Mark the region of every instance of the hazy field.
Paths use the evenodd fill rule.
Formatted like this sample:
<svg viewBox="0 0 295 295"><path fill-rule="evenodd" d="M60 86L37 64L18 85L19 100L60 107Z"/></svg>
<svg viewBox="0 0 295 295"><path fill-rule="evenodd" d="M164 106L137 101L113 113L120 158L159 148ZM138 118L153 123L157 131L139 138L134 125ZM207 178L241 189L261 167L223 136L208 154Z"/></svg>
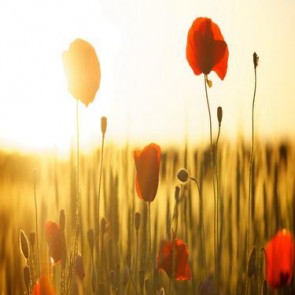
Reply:
<svg viewBox="0 0 295 295"><path fill-rule="evenodd" d="M76 193L76 185L75 156L74 151L70 161L66 161L53 157L29 156L0 153L0 294L24 294L23 268L25 261L20 251L19 238L20 228L28 235L35 230L35 221L33 175L32 171L35 167L38 173L36 191L38 210L40 257L42 268L49 268L47 249L43 228L46 221L51 220L58 223L60 210L65 209L68 253L72 247L75 223ZM208 272L214 275L213 242L213 191L209 149L202 146L184 150L174 149L162 150L159 188L155 201L151 203L152 257L155 263L161 239L168 239L176 225L174 192L176 185L180 185L176 178L177 171L183 167L187 168L190 174L200 182L202 204L195 183L190 182L181 187L181 200L178 204L178 221L177 236L187 243L189 251L189 263L192 269L193 279L185 282L173 281L171 288L174 294L198 294L198 286L206 277L202 256L200 206L203 208L206 257ZM122 281L125 267L129 260L130 274L137 288L138 294L142 294L134 264L136 253L136 232L134 228L134 215L136 211L140 212L142 221L139 231L138 271L146 269L148 224L146 203L137 197L134 186L135 166L131 147L117 149L106 144L103 167L100 214L106 221L106 228L101 243L100 278L106 294L135 294L133 283ZM250 278L251 294L260 294L264 278L264 259L260 249L280 228L287 228L293 232L295 228L295 154L294 143L288 142L272 144L258 142L255 151L255 167L253 209L253 235L251 245L255 244L258 250L256 277ZM246 272L247 262L246 235L250 148L242 142L236 145L220 142L218 152L218 158L220 186L220 267L219 274L221 294L244 294L247 277ZM83 281L83 294L93 294L91 290L92 262L87 237L87 231L94 226L94 199L97 198L100 160L100 152L90 155L80 155L81 223L81 245L79 249L84 260L85 277ZM166 273L154 270L144 294L156 294L156 290L163 286L168 295L170 283ZM295 283L293 278L292 286L276 294L295 294ZM112 271L119 275L115 289L111 276ZM55 265L52 274L55 279L58 275L60 265ZM57 282L56 291L60 290Z"/></svg>

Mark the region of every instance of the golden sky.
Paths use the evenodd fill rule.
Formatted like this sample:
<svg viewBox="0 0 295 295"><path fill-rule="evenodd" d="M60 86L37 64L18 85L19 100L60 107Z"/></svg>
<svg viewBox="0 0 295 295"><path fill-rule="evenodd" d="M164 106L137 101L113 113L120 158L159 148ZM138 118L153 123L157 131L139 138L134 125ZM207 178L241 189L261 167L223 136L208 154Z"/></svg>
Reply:
<svg viewBox="0 0 295 295"><path fill-rule="evenodd" d="M105 114L108 118L108 141L123 143L127 141L146 144L150 142L183 144L186 133L192 143L209 138L209 126L203 81L203 77L194 75L185 58L185 52L187 33L194 19L200 16L209 17L218 24L229 47L229 60L227 76L222 82L213 71L209 76L214 85L208 92L214 118L213 127L217 133L216 107L223 106L224 114L221 136L233 139L242 132L245 137L249 137L251 124L251 109L254 81L252 55L255 50L261 59L257 72L258 84L255 115L257 135L265 138L276 139L282 136L293 138L295 133L294 117L295 109L295 85L293 81L295 65L295 0L210 1L182 0L129 0L59 1L8 0L0 3L0 147L30 150L40 150L66 151L75 141L75 101L68 91L61 56L75 38L81 38L91 43L95 48L101 64L101 85L94 102L87 107L79 104L81 146L86 149L100 145L100 117Z"/></svg>

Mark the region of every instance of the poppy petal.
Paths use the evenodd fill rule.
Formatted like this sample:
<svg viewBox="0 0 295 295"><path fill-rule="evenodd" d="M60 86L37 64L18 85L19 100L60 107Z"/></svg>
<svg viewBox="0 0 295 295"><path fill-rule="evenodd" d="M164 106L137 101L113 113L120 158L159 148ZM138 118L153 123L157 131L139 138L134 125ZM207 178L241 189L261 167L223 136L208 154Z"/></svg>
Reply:
<svg viewBox="0 0 295 295"><path fill-rule="evenodd" d="M195 20L189 30L187 40L186 54L187 60L193 71L196 75L202 74L208 75L212 70L216 72L219 78L223 80L225 76L227 71L228 51L227 45L225 41L217 24L213 23L211 19L207 18L200 17Z"/></svg>
<svg viewBox="0 0 295 295"><path fill-rule="evenodd" d="M289 231L285 230L281 230L268 242L265 248L266 262L266 279L268 284L271 288L276 289L290 284L293 276L294 260L294 243L292 235Z"/></svg>
<svg viewBox="0 0 295 295"><path fill-rule="evenodd" d="M137 173L135 183L137 193L140 198L148 202L152 202L156 195L158 187L159 179L160 157L161 151L159 146L155 144L151 144L147 146L141 151L134 151L134 157L136 169Z"/></svg>

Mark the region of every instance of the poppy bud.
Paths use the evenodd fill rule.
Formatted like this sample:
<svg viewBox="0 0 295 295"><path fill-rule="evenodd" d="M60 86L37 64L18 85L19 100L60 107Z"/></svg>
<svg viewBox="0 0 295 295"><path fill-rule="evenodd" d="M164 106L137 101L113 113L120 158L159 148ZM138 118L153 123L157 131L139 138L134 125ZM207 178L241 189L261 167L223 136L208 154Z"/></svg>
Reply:
<svg viewBox="0 0 295 295"><path fill-rule="evenodd" d="M187 182L189 178L189 174L187 170L183 168L179 170L177 174L177 178L181 183L185 183Z"/></svg>
<svg viewBox="0 0 295 295"><path fill-rule="evenodd" d="M219 106L217 109L217 115L219 126L220 127L222 121L223 113L222 107Z"/></svg>
<svg viewBox="0 0 295 295"><path fill-rule="evenodd" d="M60 217L59 221L60 231L62 231L62 233L65 229L65 215L64 210L60 210Z"/></svg>
<svg viewBox="0 0 295 295"><path fill-rule="evenodd" d="M87 235L89 246L91 250L92 251L93 251L94 245L94 234L93 229L89 229L87 233Z"/></svg>
<svg viewBox="0 0 295 295"><path fill-rule="evenodd" d="M140 227L141 216L139 212L136 212L135 215L135 227L136 231L138 231Z"/></svg>
<svg viewBox="0 0 295 295"><path fill-rule="evenodd" d="M31 232L29 236L29 241L32 248L34 248L35 242L35 237L36 239L35 234L34 232Z"/></svg>
<svg viewBox="0 0 295 295"><path fill-rule="evenodd" d="M20 232L19 239L21 252L23 256L24 256L26 260L27 259L29 258L29 243L26 235L24 231L22 230L20 230Z"/></svg>
<svg viewBox="0 0 295 295"><path fill-rule="evenodd" d="M257 247L253 246L249 256L248 258L247 265L247 274L250 279L254 274L255 276L256 270L256 248Z"/></svg>
<svg viewBox="0 0 295 295"><path fill-rule="evenodd" d="M181 187L177 186L175 188L175 200L177 204L180 200L180 188Z"/></svg>
<svg viewBox="0 0 295 295"><path fill-rule="evenodd" d="M23 272L25 285L29 295L30 279L30 270L28 266L26 266L25 268L24 266Z"/></svg>
<svg viewBox="0 0 295 295"><path fill-rule="evenodd" d="M105 135L107 127L107 117L103 117L105 116L101 117L101 131L103 136Z"/></svg>
<svg viewBox="0 0 295 295"><path fill-rule="evenodd" d="M259 57L256 52L253 53L253 57L254 69L256 69L257 68L259 60Z"/></svg>

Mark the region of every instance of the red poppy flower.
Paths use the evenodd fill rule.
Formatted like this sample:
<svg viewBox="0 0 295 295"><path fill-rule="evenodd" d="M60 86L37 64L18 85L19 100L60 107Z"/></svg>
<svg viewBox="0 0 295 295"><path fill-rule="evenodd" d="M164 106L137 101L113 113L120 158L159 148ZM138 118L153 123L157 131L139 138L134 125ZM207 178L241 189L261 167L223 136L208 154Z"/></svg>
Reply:
<svg viewBox="0 0 295 295"><path fill-rule="evenodd" d="M136 178L136 190L139 197L145 201L149 202L153 201L156 195L158 187L161 151L160 147L157 145L152 143L147 146L141 151L134 151L134 157L136 168L137 173Z"/></svg>
<svg viewBox="0 0 295 295"><path fill-rule="evenodd" d="M35 295L54 295L55 293L49 278L47 275L42 275L39 280L35 283L32 294Z"/></svg>
<svg viewBox="0 0 295 295"><path fill-rule="evenodd" d="M68 83L68 89L71 94L77 99L84 103L86 106L94 100L95 96L100 84L100 79L101 75L100 70L100 65L95 51L91 44L81 39L77 39L70 44L69 50L63 53L63 61L66 75Z"/></svg>
<svg viewBox="0 0 295 295"><path fill-rule="evenodd" d="M62 238L61 233L59 227L59 225L53 222L49 221L44 225L46 239L48 244L50 258L51 256L54 261L54 263L57 263L61 261L62 255Z"/></svg>
<svg viewBox="0 0 295 295"><path fill-rule="evenodd" d="M266 278L267 282L270 287L275 289L290 284L292 279L293 274L294 262L294 243L292 235L288 230L284 229L279 231L267 244L265 248L266 262Z"/></svg>
<svg viewBox="0 0 295 295"><path fill-rule="evenodd" d="M206 18L200 17L195 20L192 25L188 33L186 51L186 56L187 60L193 71L196 75L202 74L208 75L213 69L216 73L222 81L226 75L227 69L228 57L229 55L228 48L226 43L217 24L214 23L210 18Z"/></svg>
<svg viewBox="0 0 295 295"><path fill-rule="evenodd" d="M165 240L161 242L160 249L158 254L157 263L157 270L164 270L170 278L174 278L177 280L190 280L192 276L190 267L188 263L188 248L186 244L180 239L175 239L173 248L173 243L169 240ZM173 262L173 257L175 258L174 263ZM174 266L174 271L172 270ZM174 272L174 277L172 276Z"/></svg>

